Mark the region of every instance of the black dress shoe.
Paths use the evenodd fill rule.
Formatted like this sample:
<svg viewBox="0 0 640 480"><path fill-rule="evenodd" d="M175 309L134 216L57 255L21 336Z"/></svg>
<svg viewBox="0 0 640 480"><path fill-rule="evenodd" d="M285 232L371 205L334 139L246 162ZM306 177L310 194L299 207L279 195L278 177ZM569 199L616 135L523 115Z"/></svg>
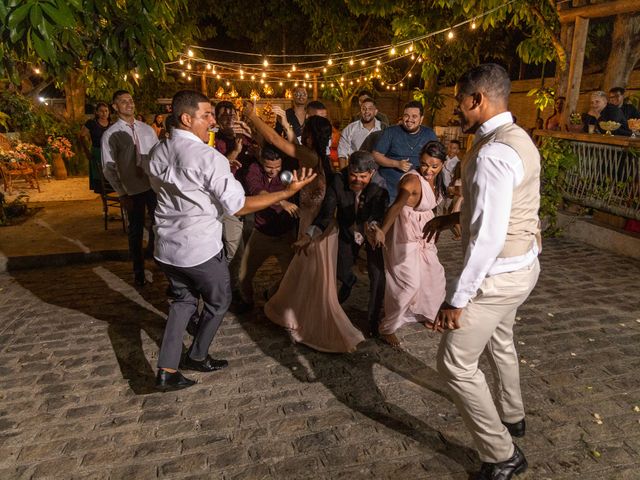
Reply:
<svg viewBox="0 0 640 480"><path fill-rule="evenodd" d="M502 422L509 432L512 437L524 437L525 433L526 427L525 419L524 418L520 421L515 423Z"/></svg>
<svg viewBox="0 0 640 480"><path fill-rule="evenodd" d="M349 297L351 293L352 289L355 284L355 281L352 285L348 285L345 283L342 284L338 292L338 300L340 304L344 303Z"/></svg>
<svg viewBox="0 0 640 480"><path fill-rule="evenodd" d="M187 388L195 384L196 382L185 377L178 371L172 373L162 369L159 369L157 374L155 387L159 390L164 391L180 390L181 389Z"/></svg>
<svg viewBox="0 0 640 480"><path fill-rule="evenodd" d="M483 463L480 471L474 480L509 480L515 475L522 473L527 469L528 465L527 461L523 453L518 446L514 444L514 453L511 458L503 462L495 463Z"/></svg>
<svg viewBox="0 0 640 480"><path fill-rule="evenodd" d="M191 359L188 352L181 361L180 368L188 370L193 370L203 372L211 372L223 369L228 366L228 360L222 360L214 359L209 355L203 360L200 361Z"/></svg>

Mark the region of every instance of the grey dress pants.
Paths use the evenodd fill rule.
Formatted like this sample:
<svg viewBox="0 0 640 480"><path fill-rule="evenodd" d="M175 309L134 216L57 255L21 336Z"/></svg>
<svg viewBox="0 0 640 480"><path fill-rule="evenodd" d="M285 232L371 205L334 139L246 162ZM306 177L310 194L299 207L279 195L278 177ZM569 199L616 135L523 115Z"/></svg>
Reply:
<svg viewBox="0 0 640 480"><path fill-rule="evenodd" d="M173 298L169 313L158 360L158 368L178 369L182 352L184 332L191 317L196 313L199 297L203 299L204 306L198 322L198 329L188 353L193 360L204 360L208 354L208 350L227 310L231 302L231 292L230 279L227 260L222 249L217 255L199 265L191 267L180 267L158 262L158 264L169 280Z"/></svg>

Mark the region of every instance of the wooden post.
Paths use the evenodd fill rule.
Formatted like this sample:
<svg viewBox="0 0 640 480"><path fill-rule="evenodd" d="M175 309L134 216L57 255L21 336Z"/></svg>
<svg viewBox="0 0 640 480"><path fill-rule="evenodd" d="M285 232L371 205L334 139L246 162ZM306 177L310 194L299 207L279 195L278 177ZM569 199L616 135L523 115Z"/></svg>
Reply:
<svg viewBox="0 0 640 480"><path fill-rule="evenodd" d="M206 96L208 96L207 91L207 85L206 70L203 69L201 76L201 92Z"/></svg>
<svg viewBox="0 0 640 480"><path fill-rule="evenodd" d="M569 115L575 112L576 110L579 97L585 50L589 24L589 20L582 17L577 17L574 30L569 69L569 72L566 95L566 101L562 117L562 126L569 124Z"/></svg>
<svg viewBox="0 0 640 480"><path fill-rule="evenodd" d="M318 74L316 73L312 73L313 81L313 100L318 100Z"/></svg>

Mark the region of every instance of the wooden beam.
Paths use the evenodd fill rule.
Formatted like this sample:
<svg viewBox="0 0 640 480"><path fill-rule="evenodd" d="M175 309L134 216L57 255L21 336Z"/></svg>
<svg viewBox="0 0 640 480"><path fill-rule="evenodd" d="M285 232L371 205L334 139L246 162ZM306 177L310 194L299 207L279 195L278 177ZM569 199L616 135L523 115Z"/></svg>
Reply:
<svg viewBox="0 0 640 480"><path fill-rule="evenodd" d="M588 31L589 23L589 19L581 17L577 17L575 23L569 69L569 73L566 94L566 102L563 112L561 126L569 124L569 114L576 112L577 105L580 92L580 87L583 70L584 57Z"/></svg>
<svg viewBox="0 0 640 480"><path fill-rule="evenodd" d="M637 0L616 0L575 8L570 8L558 11L559 19L561 23L569 23L573 22L579 17L590 19L595 18L599 18L628 13L640 12L640 2Z"/></svg>

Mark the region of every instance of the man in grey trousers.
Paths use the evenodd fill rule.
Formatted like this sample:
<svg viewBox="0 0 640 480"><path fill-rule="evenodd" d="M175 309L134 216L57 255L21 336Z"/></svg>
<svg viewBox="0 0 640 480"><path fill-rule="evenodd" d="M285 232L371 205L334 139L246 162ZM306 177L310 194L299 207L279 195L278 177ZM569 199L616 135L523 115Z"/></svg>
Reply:
<svg viewBox="0 0 640 480"><path fill-rule="evenodd" d="M303 169L299 179L295 173L293 181L285 190L247 198L242 187L231 172L228 159L207 144L209 127L213 124L212 108L209 99L198 92L185 90L175 94L172 100L172 113L176 125L169 138L154 147L144 167L158 199L155 228L156 240L154 257L168 278L173 297L158 360L157 388L164 391L186 388L196 383L181 374L177 368L207 372L215 371L228 366L227 360L216 360L209 355L208 350L231 301L231 290L228 266L223 249L221 220L224 214L247 215L290 197L316 177ZM182 339L189 320L196 313L199 296L203 299L204 305L191 346L182 359Z"/></svg>

